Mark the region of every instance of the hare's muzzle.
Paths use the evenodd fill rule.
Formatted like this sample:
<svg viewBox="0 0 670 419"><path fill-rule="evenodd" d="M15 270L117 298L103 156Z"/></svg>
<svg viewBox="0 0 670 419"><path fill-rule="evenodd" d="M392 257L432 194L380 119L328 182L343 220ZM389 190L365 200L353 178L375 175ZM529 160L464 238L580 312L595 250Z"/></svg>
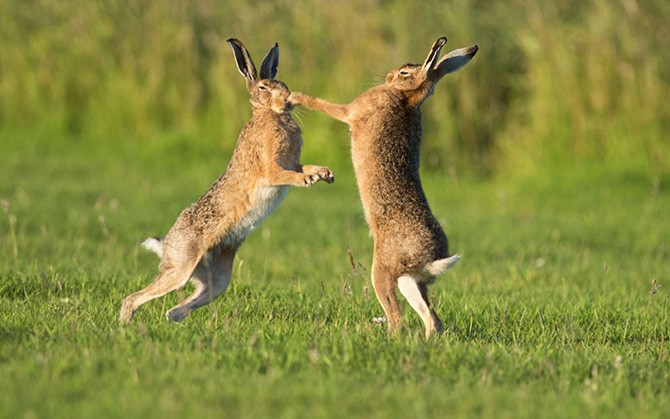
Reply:
<svg viewBox="0 0 670 419"><path fill-rule="evenodd" d="M294 105L288 100L288 97L277 97L273 99L272 104L272 108L274 112L279 113L284 113L289 112L293 109Z"/></svg>

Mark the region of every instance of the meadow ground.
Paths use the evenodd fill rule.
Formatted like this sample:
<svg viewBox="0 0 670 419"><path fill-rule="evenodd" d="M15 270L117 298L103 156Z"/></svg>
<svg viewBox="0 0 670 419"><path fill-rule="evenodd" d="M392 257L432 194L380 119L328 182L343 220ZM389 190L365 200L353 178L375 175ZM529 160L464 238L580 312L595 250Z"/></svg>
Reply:
<svg viewBox="0 0 670 419"><path fill-rule="evenodd" d="M319 184L309 190L292 190L283 205L246 241L237 260L229 292L178 325L167 322L162 314L180 299L176 293L143 306L130 326L119 327L117 317L122 297L148 283L156 273L157 259L137 245L146 236L163 234L181 210L199 196L225 167L229 151L172 138L159 145L124 141L116 143L6 132L0 139L0 200L0 418L54 417L602 417L666 417L670 411L669 313L670 179L651 175L644 167L569 166L533 177L482 181L430 173L423 176L430 203L449 234L452 250L464 254L461 263L432 287L435 308L445 322L446 334L425 342L420 321L413 312L405 311L406 330L393 337L371 319L381 314L369 281L371 246L348 162L330 162L327 155L302 161L332 165L338 181L333 185Z"/></svg>

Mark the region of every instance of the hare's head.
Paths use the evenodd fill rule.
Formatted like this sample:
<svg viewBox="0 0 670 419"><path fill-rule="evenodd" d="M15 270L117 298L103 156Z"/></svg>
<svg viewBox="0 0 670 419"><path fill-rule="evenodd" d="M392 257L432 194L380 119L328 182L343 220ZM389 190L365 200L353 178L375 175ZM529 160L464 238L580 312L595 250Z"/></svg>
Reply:
<svg viewBox="0 0 670 419"><path fill-rule="evenodd" d="M238 69L245 78L252 108L257 109L269 109L279 114L288 112L294 107L289 101L290 92L287 86L282 82L275 79L278 67L279 59L279 48L277 43L270 50L261 63L260 78L258 77L255 66L247 50L240 40L232 38L227 41L232 48Z"/></svg>
<svg viewBox="0 0 670 419"><path fill-rule="evenodd" d="M446 37L440 37L434 43L423 65L415 64L405 64L392 70L386 77L386 85L392 88L403 92L416 103L419 104L429 96L433 91L434 87L440 79L447 74L458 70L468 63L476 53L479 48L475 45L470 47L454 50L438 61L440 51L447 41Z"/></svg>

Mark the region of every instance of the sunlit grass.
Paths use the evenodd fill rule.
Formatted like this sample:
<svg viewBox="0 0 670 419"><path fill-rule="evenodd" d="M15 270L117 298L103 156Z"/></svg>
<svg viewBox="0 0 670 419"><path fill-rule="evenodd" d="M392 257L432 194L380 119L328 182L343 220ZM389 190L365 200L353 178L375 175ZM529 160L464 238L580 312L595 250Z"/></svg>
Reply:
<svg viewBox="0 0 670 419"><path fill-rule="evenodd" d="M249 237L236 261L231 288L223 297L195 312L181 325L170 324L162 314L181 297L176 293L144 305L128 328L116 324L121 298L149 282L156 272L157 259L137 245L146 236L163 234L180 211L202 193L225 166L229 151L195 143L182 156L166 137L164 146L112 144L4 133L0 187L0 259L0 417L197 417L217 415L240 417L343 417L453 416L502 417L664 416L668 409L670 309L667 288L670 226L664 211L670 205L666 178L657 178L650 170L588 165L527 178L480 181L424 174L429 201L463 261L432 288L433 303L445 322L446 334L425 342L420 321L411 310L404 313L406 328L399 336L388 336L384 326L371 321L381 313L369 280L371 245L349 164L335 164L337 183L293 190L277 212ZM317 163L330 164L326 154Z"/></svg>

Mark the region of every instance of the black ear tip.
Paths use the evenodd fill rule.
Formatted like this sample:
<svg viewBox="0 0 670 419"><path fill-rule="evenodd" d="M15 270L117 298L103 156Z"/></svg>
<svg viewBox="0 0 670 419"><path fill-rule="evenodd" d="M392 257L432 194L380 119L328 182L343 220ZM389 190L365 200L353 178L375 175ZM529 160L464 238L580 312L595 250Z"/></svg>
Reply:
<svg viewBox="0 0 670 419"><path fill-rule="evenodd" d="M226 41L231 47L234 46L239 47L243 47L243 44L239 39L235 38L230 38Z"/></svg>
<svg viewBox="0 0 670 419"><path fill-rule="evenodd" d="M439 41L440 45L444 45L446 44L448 40L447 41L447 37L443 36L439 38L438 39L438 43Z"/></svg>

